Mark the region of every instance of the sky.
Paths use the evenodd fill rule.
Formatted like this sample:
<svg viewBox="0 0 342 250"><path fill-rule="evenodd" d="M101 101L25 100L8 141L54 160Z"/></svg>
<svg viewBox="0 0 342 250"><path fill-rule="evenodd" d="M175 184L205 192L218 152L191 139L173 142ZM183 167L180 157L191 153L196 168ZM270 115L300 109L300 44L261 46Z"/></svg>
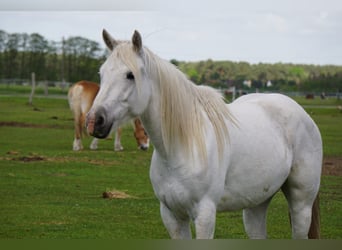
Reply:
<svg viewBox="0 0 342 250"><path fill-rule="evenodd" d="M51 0L0 0L0 29L10 33L39 33L47 39L53 41L60 41L71 36L81 36L96 41L104 47L101 34L104 27L115 39L130 39L135 29L142 34L143 44L161 57L168 60L175 59L184 61L215 60L245 61L251 63L299 63L324 65L329 64L342 65L342 0L210 0L206 1L194 0L147 0L143 1L135 0L76 0L67 2Z"/></svg>

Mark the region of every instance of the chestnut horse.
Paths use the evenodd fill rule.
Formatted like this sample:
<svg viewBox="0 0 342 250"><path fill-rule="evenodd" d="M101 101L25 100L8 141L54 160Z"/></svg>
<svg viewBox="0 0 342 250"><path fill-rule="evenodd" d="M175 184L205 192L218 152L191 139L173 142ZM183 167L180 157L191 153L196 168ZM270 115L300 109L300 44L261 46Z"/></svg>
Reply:
<svg viewBox="0 0 342 250"><path fill-rule="evenodd" d="M82 132L85 132L84 128L85 120L87 112L89 111L97 94L99 90L99 86L97 83L85 81L79 81L72 86L69 90L68 95L69 106L73 113L74 119L75 134L75 138L73 144L73 150L76 151L83 149L82 140ZM134 135L138 145L138 149L147 150L149 146L149 139L139 118L134 118ZM123 150L121 143L121 128L117 128L115 135L114 150L119 151ZM94 138L90 145L90 149L97 150L98 139Z"/></svg>

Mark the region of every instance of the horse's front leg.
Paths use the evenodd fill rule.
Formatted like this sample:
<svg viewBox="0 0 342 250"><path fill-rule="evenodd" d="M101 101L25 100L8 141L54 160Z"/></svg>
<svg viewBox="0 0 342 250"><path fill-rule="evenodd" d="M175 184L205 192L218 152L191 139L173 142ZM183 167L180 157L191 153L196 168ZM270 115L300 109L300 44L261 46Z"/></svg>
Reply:
<svg viewBox="0 0 342 250"><path fill-rule="evenodd" d="M94 138L91 143L90 145L90 149L95 150L98 148L98 141L99 139L94 137Z"/></svg>
<svg viewBox="0 0 342 250"><path fill-rule="evenodd" d="M199 203L196 212L194 221L195 225L196 233L196 238L199 239L211 239L214 237L216 218L216 206L212 201L204 200Z"/></svg>
<svg viewBox="0 0 342 250"><path fill-rule="evenodd" d="M120 127L116 130L115 134L114 149L114 151L122 151L124 149L122 145L121 144L121 135L122 131Z"/></svg>
<svg viewBox="0 0 342 250"><path fill-rule="evenodd" d="M183 219L177 218L161 201L160 206L160 210L162 219L164 224L167 229L169 234L172 239L190 239L192 238L191 234L190 223L190 219L188 218L181 218Z"/></svg>

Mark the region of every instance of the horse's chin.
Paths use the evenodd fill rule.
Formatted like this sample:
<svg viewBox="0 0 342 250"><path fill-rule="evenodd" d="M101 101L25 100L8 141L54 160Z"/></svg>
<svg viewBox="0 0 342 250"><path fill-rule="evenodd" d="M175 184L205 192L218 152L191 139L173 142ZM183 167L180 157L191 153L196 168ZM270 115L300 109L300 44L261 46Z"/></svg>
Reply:
<svg viewBox="0 0 342 250"><path fill-rule="evenodd" d="M110 133L112 129L112 124L107 124L109 125L103 126L100 128L96 128L96 125L93 132L91 135L97 138L102 139L107 138Z"/></svg>

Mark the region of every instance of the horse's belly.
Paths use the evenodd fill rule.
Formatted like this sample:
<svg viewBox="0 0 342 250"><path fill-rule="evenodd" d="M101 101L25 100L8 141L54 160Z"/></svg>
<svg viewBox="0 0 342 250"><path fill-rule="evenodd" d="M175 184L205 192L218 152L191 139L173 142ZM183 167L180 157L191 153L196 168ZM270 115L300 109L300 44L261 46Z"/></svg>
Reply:
<svg viewBox="0 0 342 250"><path fill-rule="evenodd" d="M240 121L239 128L231 128L230 140L230 161L225 178L224 191L218 206L218 211L227 210L235 210L250 207L254 207L260 204L275 194L280 188L286 180L290 172L293 156L291 147L288 142L281 129L275 125L264 116L263 112L257 110L247 115L243 114L237 117Z"/></svg>
<svg viewBox="0 0 342 250"><path fill-rule="evenodd" d="M239 164L230 167L226 176L223 194L218 205L218 211L235 210L251 207L255 207L271 197L279 190L288 177L290 170L290 165L284 161L273 166L273 161L264 161L263 164L247 165Z"/></svg>
<svg viewBox="0 0 342 250"><path fill-rule="evenodd" d="M226 186L226 188L222 196L220 201L217 206L217 211L231 211L238 210L251 207L254 207L262 203L274 195L280 188L281 184L268 184L248 186L248 184L236 183L232 182L231 185ZM239 190L239 185L242 187Z"/></svg>

